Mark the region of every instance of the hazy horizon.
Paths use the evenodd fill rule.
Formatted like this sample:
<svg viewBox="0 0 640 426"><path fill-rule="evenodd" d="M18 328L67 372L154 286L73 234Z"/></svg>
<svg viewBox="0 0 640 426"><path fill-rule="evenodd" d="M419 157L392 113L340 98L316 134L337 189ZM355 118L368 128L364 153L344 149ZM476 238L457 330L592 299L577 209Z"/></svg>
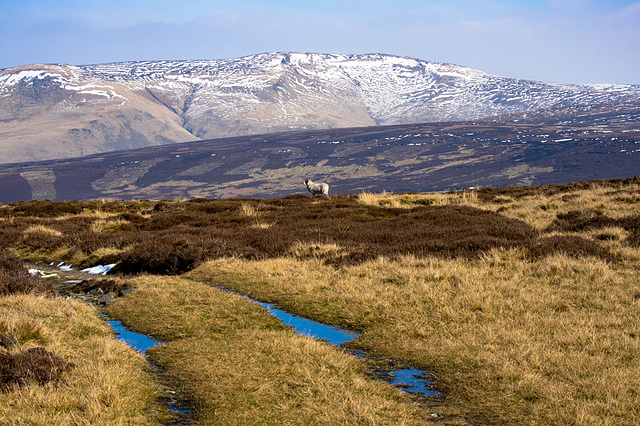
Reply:
<svg viewBox="0 0 640 426"><path fill-rule="evenodd" d="M63 63L76 65L145 60L225 59L269 52L307 52L337 54L380 53L461 65L499 76L551 82L605 84L640 84L640 1L620 0L530 0L515 2L504 0L459 0L444 2L430 0L368 1L312 1L308 2L239 0L235 2L188 0L177 2L165 0L99 0L88 2L76 0L29 0L21 2L0 0L0 68L41 63Z"/></svg>

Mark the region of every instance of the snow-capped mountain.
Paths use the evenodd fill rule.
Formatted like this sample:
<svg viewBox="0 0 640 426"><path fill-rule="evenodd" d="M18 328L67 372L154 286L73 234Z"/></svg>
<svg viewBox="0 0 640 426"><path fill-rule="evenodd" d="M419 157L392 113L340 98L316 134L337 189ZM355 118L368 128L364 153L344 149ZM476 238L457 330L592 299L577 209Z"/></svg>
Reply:
<svg viewBox="0 0 640 426"><path fill-rule="evenodd" d="M226 60L129 62L81 66L59 65L33 65L0 70L0 163L72 157L94 153L192 140L296 130L466 120L514 112L628 101L640 101L640 86L610 85L593 86L547 83L498 77L465 67L381 54L359 55L334 55L299 53L270 53Z"/></svg>

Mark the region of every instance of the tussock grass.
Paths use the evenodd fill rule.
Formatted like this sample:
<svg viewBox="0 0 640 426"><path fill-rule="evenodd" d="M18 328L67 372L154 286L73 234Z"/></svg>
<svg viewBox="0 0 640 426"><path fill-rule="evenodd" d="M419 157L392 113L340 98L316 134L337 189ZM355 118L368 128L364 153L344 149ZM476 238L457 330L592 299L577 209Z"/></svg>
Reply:
<svg viewBox="0 0 640 426"><path fill-rule="evenodd" d="M520 249L490 251L480 259L420 259L409 257L391 261L382 259L336 270L316 261L281 259L250 262L234 259L212 261L187 275L194 279L206 279L265 300L276 302L297 313L364 332L352 345L386 357L398 358L435 372L440 386L447 391L447 401L439 410L443 416L463 416L473 422L508 424L635 424L640 418L637 408L637 378L640 373L638 327L640 316L638 283L640 278L638 269L622 269L594 258L578 259L559 254L532 261L526 259Z"/></svg>
<svg viewBox="0 0 640 426"><path fill-rule="evenodd" d="M309 258L320 259L327 259L338 258L346 254L346 250L342 247L336 244L295 242L287 254L299 259L305 259Z"/></svg>
<svg viewBox="0 0 640 426"><path fill-rule="evenodd" d="M193 397L198 407L197 423L213 424L420 424L422 412L411 398L383 383L365 377L366 364L331 346L296 334L267 313L265 309L241 297L184 278L143 276L133 280L136 292L110 305L109 314L120 318L131 326L170 343L149 350L154 361L166 368L168 374L180 378L183 390Z"/></svg>
<svg viewBox="0 0 640 426"><path fill-rule="evenodd" d="M258 217L260 214L260 208L251 203L247 202L242 202L240 205L240 210L242 215L246 217Z"/></svg>
<svg viewBox="0 0 640 426"><path fill-rule="evenodd" d="M505 216L523 220L541 231L549 227L556 219L558 214L567 214L572 210L604 213L607 217L615 219L638 215L637 201L640 197L640 181L636 178L624 180L584 182L566 185L553 185L528 187L483 188L444 193L424 194L363 193L358 196L358 201L366 205L412 208L424 205L461 205L478 207L484 210L498 211Z"/></svg>
<svg viewBox="0 0 640 426"><path fill-rule="evenodd" d="M256 222L251 224L250 227L254 229L268 229L270 228L277 223L276 221L270 222L265 222L256 221Z"/></svg>
<svg viewBox="0 0 640 426"><path fill-rule="evenodd" d="M472 189L455 192L420 194L409 193L405 194L395 194L384 191L381 193L370 193L364 192L359 194L357 198L358 202L367 205L381 207L401 208L410 209L418 206L439 205L454 205L479 206L478 190ZM502 197L501 203L503 200L507 197Z"/></svg>
<svg viewBox="0 0 640 426"><path fill-rule="evenodd" d="M63 233L55 229L46 226L40 225L34 225L29 227L23 231L26 234L37 234L45 236L58 237L62 236Z"/></svg>
<svg viewBox="0 0 640 426"><path fill-rule="evenodd" d="M121 232L125 232L128 224L131 223L127 220L123 219L118 219L114 220L98 220L94 222L91 228L94 233L98 233L109 232L114 233Z"/></svg>
<svg viewBox="0 0 640 426"><path fill-rule="evenodd" d="M0 395L0 418L2 424L26 424L49 425L76 424L108 425L119 424L159 424L159 417L147 414L143 411L154 407L153 402L158 388L153 384L143 357L121 342L114 339L110 329L91 308L78 302L25 294L0 297L0 335L13 335L17 340L17 348L1 349L6 354L16 355L40 347L75 366L61 374L59 383L49 383L40 385L36 382L27 382L26 386L8 389Z"/></svg>
<svg viewBox="0 0 640 426"><path fill-rule="evenodd" d="M247 202L242 202L240 205L240 210L242 217L253 218L252 222L250 223L249 227L253 229L268 229L277 223L275 220L271 221L266 221L262 220L264 215L261 209L261 202L257 205Z"/></svg>

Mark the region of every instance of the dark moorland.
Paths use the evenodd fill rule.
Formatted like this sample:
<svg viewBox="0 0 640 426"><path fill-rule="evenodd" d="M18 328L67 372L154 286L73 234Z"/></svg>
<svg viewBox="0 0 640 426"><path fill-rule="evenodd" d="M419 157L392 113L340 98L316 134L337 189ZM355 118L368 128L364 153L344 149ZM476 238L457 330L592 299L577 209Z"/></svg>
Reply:
<svg viewBox="0 0 640 426"><path fill-rule="evenodd" d="M640 103L622 103L592 107L566 108L508 115L471 122L451 122L280 133L201 141L114 152L66 160L0 166L0 203L31 199L68 200L195 198L270 198L305 193L304 179L329 182L331 195L365 192L429 192L474 187L563 183L595 179L623 178L636 175L640 170Z"/></svg>
<svg viewBox="0 0 640 426"><path fill-rule="evenodd" d="M334 244L341 249L320 253L308 252L307 256L323 258L326 263L336 265L355 264L382 256L392 258L404 255L458 257L473 257L493 248L522 247L534 258L560 251L612 260L612 256L595 241L575 236L545 236L524 221L507 217L493 211L460 205L434 205L429 201L416 201L425 205L408 209L362 205L356 195L321 197L293 195L274 199L217 199L67 202L27 201L4 204L0 210L0 218L5 219L0 231L0 243L35 260L71 262L79 267L117 263L112 272L164 274L180 274L191 270L206 259L232 257L254 260L273 258L291 254L297 244ZM637 244L639 224L637 216L613 219L599 212L572 211L566 214L560 214L548 230L565 232L618 226L631 232L628 243ZM475 192L480 200L500 206L507 199L512 200L538 193L548 196L597 184L614 187L638 183L638 177L633 179L528 187L483 188Z"/></svg>

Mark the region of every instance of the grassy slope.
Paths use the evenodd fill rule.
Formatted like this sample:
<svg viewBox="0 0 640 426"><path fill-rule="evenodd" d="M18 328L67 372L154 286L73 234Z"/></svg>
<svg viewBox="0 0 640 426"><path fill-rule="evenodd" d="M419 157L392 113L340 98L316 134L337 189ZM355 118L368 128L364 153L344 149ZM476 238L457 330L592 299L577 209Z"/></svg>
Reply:
<svg viewBox="0 0 640 426"><path fill-rule="evenodd" d="M447 392L448 398L440 414L462 415L480 422L558 424L583 423L633 424L638 420L636 378L639 374L637 326L640 315L637 302L639 271L625 271L594 259L578 260L559 255L525 263L517 251L493 251L480 260L443 260L406 258L398 261L377 261L337 271L312 261L286 260L251 262L232 260L213 261L189 274L193 278L204 279L274 301L303 314L346 326L356 326L365 333L352 346L372 351L381 356L404 360L435 372L439 385Z"/></svg>
<svg viewBox="0 0 640 426"><path fill-rule="evenodd" d="M393 423L393 418L422 421L414 402L383 385L363 379L366 366L336 350L294 335L271 321L263 311L197 281L230 287L283 305L291 311L365 332L353 345L386 357L406 361L434 372L446 398L436 410L444 423L551 424L637 424L640 418L637 388L640 310L638 212L640 190L636 182L616 182L569 187L511 188L451 194L373 194L317 200L298 197L279 200L233 200L74 204L34 202L2 206L2 240L26 258L93 262L112 258L133 269L186 275L169 279L142 276L132 281L139 291L111 306L110 313L136 328L172 342L151 352L153 357L168 368L199 403L201 421L251 424L260 420L335 423L355 417L361 423ZM410 224L433 224L417 231ZM45 209L51 218L35 218ZM440 215L456 220L440 222Z"/></svg>

